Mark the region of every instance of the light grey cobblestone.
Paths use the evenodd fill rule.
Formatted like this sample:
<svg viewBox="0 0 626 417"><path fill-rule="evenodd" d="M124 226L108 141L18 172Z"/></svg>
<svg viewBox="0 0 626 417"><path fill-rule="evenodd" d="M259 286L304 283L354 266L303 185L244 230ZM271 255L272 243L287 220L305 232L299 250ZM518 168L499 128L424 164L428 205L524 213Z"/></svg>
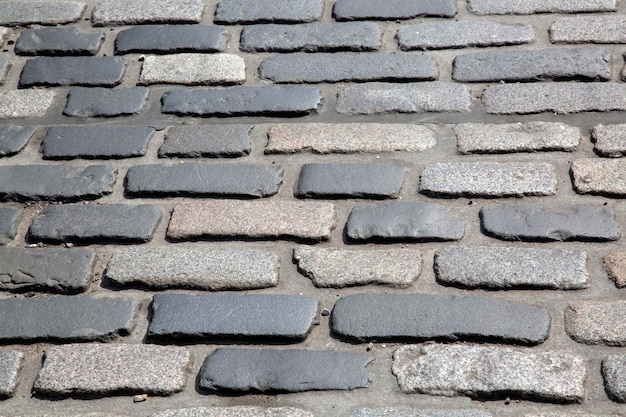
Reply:
<svg viewBox="0 0 626 417"><path fill-rule="evenodd" d="M200 22L202 18L204 6L202 0L170 0L166 1L156 0L134 0L132 3L125 0L102 0L94 9L92 15L92 22L94 26L124 25L131 24L158 23L183 23Z"/></svg>
<svg viewBox="0 0 626 417"><path fill-rule="evenodd" d="M69 23L77 21L81 16L86 7L85 2L71 1L58 1L4 1L0 2L0 25L11 26L20 26L32 24L52 25Z"/></svg>
<svg viewBox="0 0 626 417"><path fill-rule="evenodd" d="M604 257L604 266L608 273L610 279L614 281L616 287L621 288L626 287L626 251L615 251L608 254Z"/></svg>
<svg viewBox="0 0 626 417"><path fill-rule="evenodd" d="M622 15L588 16L582 15L580 16L561 18L554 21L549 30L551 43L598 43L602 44L615 43L626 43L626 16Z"/></svg>
<svg viewBox="0 0 626 417"><path fill-rule="evenodd" d="M596 152L603 156L610 157L620 157L626 154L626 124L604 125L601 124L594 127L592 133L592 140L595 144L594 148Z"/></svg>
<svg viewBox="0 0 626 417"><path fill-rule="evenodd" d="M626 324L623 319L626 314L626 301L600 302L582 301L574 303L568 305L564 312L565 324L565 329L568 335L574 340L580 343L595 345L602 344L612 346L626 346Z"/></svg>
<svg viewBox="0 0 626 417"><path fill-rule="evenodd" d="M349 417L492 417L492 415L485 411L473 410L443 410L427 409L405 408L380 408L376 409L372 408L362 408L354 411Z"/></svg>
<svg viewBox="0 0 626 417"><path fill-rule="evenodd" d="M3 93L0 93L0 119L39 117L44 115L52 105L55 94L49 90L14 90Z"/></svg>
<svg viewBox="0 0 626 417"><path fill-rule="evenodd" d="M269 408L253 406L236 406L232 407L214 407L174 409L158 412L150 417L314 417L312 413L302 409L290 407L273 407Z"/></svg>
<svg viewBox="0 0 626 417"><path fill-rule="evenodd" d="M24 354L21 352L13 350L4 350L0 350L0 399L8 398L13 396L17 387L24 358Z"/></svg>
<svg viewBox="0 0 626 417"><path fill-rule="evenodd" d="M4 59L0 59L0 85L4 84L6 81L8 74L10 67L11 69L11 64L8 60Z"/></svg>
<svg viewBox="0 0 626 417"><path fill-rule="evenodd" d="M626 356L616 355L605 357L602 362L601 369L605 384L605 389L609 397L614 401L622 403L626 403Z"/></svg>
<svg viewBox="0 0 626 417"><path fill-rule="evenodd" d="M576 191L582 194L597 194L617 197L626 195L626 160L620 159L597 159L590 158L586 159L579 159L572 162L571 171Z"/></svg>
<svg viewBox="0 0 626 417"><path fill-rule="evenodd" d="M138 83L145 85L161 83L194 85L225 84L241 83L246 79L244 59L232 54L190 54L158 55L147 56L144 61Z"/></svg>
<svg viewBox="0 0 626 417"><path fill-rule="evenodd" d="M578 0L574 1L564 0L528 0L521 2L514 0L469 0L468 8L471 13L482 15L495 14L495 15L510 14L558 13L600 12L608 12L617 10L617 0Z"/></svg>
<svg viewBox="0 0 626 417"><path fill-rule="evenodd" d="M434 2L427 0L370 0L366 1L354 0L340 0L335 3L333 10L333 16L338 20L364 20L368 19L383 20L409 19L421 16L452 17L456 14L456 9L454 0L441 0Z"/></svg>
<svg viewBox="0 0 626 417"><path fill-rule="evenodd" d="M24 148L36 131L37 129L33 127L13 125L0 126L0 157L11 156L18 153Z"/></svg>

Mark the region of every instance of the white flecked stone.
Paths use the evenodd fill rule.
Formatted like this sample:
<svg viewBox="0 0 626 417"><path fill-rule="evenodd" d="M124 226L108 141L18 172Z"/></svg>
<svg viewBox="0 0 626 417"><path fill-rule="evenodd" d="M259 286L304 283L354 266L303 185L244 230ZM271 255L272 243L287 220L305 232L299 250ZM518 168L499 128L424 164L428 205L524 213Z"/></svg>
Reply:
<svg viewBox="0 0 626 417"><path fill-rule="evenodd" d="M13 396L17 387L19 376L22 366L24 355L22 352L11 350L0 350L0 398L7 398Z"/></svg>
<svg viewBox="0 0 626 417"><path fill-rule="evenodd" d="M43 116L52 104L54 96L53 92L49 90L13 90L5 93L0 93L0 119L35 117Z"/></svg>
<svg viewBox="0 0 626 417"><path fill-rule="evenodd" d="M32 24L53 25L75 22L79 19L86 7L85 2L71 1L6 1L0 1L0 25L13 26L20 26Z"/></svg>
<svg viewBox="0 0 626 417"><path fill-rule="evenodd" d="M225 84L241 83L246 79L245 63L242 57L231 54L200 54L184 53L186 54L162 55L155 55L147 56L142 66L139 83L144 85L160 83L167 83L192 85Z"/></svg>
<svg viewBox="0 0 626 417"><path fill-rule="evenodd" d="M601 124L594 127L592 134L592 140L595 144L595 150L603 156L612 157L620 157L626 154L626 124L606 125Z"/></svg>
<svg viewBox="0 0 626 417"><path fill-rule="evenodd" d="M166 1L158 0L135 0L131 1L123 0L103 0L94 9L92 15L92 22L94 26L120 25L148 23L168 23L201 22L203 11L204 6L202 0L170 0Z"/></svg>
<svg viewBox="0 0 626 417"><path fill-rule="evenodd" d="M555 20L549 28L550 40L553 43L626 43L626 16L621 15L606 15L602 16L588 15L583 15L572 17L567 17Z"/></svg>
<svg viewBox="0 0 626 417"><path fill-rule="evenodd" d="M598 302L583 301L574 303L568 305L564 312L565 322L565 330L572 339L580 343L595 345L602 344L612 346L626 346L626 321L623 320L626 315L626 301Z"/></svg>
<svg viewBox="0 0 626 417"><path fill-rule="evenodd" d="M163 411L153 415L150 417L314 417L311 413L301 409L290 407L286 407L268 408L252 406L236 406L234 407L216 407L175 409Z"/></svg>
<svg viewBox="0 0 626 417"><path fill-rule="evenodd" d="M470 12L481 15L493 14L497 15L506 14L522 14L520 15L539 13L568 13L591 12L608 12L617 10L617 0L526 0L522 1L516 0L468 0L468 8Z"/></svg>
<svg viewBox="0 0 626 417"><path fill-rule="evenodd" d="M10 29L5 27L0 27L0 47L2 47L3 46L7 36L10 32Z"/></svg>
<svg viewBox="0 0 626 417"><path fill-rule="evenodd" d="M0 58L0 85L4 84L7 78L8 73L11 66L11 64L9 60L4 59ZM0 47L2 42L0 40Z"/></svg>

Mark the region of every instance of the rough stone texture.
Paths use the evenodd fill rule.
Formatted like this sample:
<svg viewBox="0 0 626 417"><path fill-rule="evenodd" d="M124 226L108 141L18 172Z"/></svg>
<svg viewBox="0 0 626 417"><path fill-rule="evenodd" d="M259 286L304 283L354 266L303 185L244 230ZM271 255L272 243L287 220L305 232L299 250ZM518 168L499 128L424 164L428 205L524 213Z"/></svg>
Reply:
<svg viewBox="0 0 626 417"><path fill-rule="evenodd" d="M335 4L333 10L333 17L338 20L363 20L367 19L382 20L411 19L420 16L453 17L456 13L456 8L453 0L442 0L434 2L427 0L369 0L365 1L359 0L338 0Z"/></svg>
<svg viewBox="0 0 626 417"><path fill-rule="evenodd" d="M10 69L12 65L8 60L4 59L0 59L0 85L4 84L5 83L8 76L9 69ZM0 46L2 42L0 40Z"/></svg>
<svg viewBox="0 0 626 417"><path fill-rule="evenodd" d="M292 238L316 241L329 239L331 231L335 224L335 213L333 204L320 202L262 201L244 201L218 200L199 203L186 203L175 206L168 226L167 235L170 239L181 240L198 239L204 237L242 237L259 239L264 238Z"/></svg>
<svg viewBox="0 0 626 417"><path fill-rule="evenodd" d="M43 116L51 106L55 94L49 90L12 90L4 93L0 93L0 119L24 118L39 117Z"/></svg>
<svg viewBox="0 0 626 417"><path fill-rule="evenodd" d="M0 350L0 399L8 398L13 396L17 387L19 376L24 358L24 354L21 352L13 350Z"/></svg>
<svg viewBox="0 0 626 417"><path fill-rule="evenodd" d="M134 87L130 88L115 89L97 88L72 88L69 93L67 103L63 112L66 116L83 117L110 117L136 114L142 111L144 107L149 94L149 89L145 87Z"/></svg>
<svg viewBox="0 0 626 417"><path fill-rule="evenodd" d="M587 194L597 194L611 196L626 196L626 160L619 159L615 160L599 159L590 159L579 159L572 162L571 170L574 186L578 193Z"/></svg>
<svg viewBox="0 0 626 417"><path fill-rule="evenodd" d="M429 22L404 26L399 29L396 36L399 45L402 50L415 50L459 48L474 46L493 46L512 45L529 43L535 41L535 34L532 26L519 24L515 25L502 24L488 21L442 21L438 22Z"/></svg>
<svg viewBox="0 0 626 417"><path fill-rule="evenodd" d="M170 0L166 2L159 0L137 0L130 3L125 0L103 0L94 8L91 19L94 26L126 25L131 24L160 23L192 23L201 21L204 7L202 0Z"/></svg>
<svg viewBox="0 0 626 417"><path fill-rule="evenodd" d="M445 82L436 82L409 84L398 84L374 82L350 87L339 92L336 107L336 112L350 114L404 113L443 112L469 112L471 103L470 95L466 87L460 84Z"/></svg>
<svg viewBox="0 0 626 417"><path fill-rule="evenodd" d="M580 83L555 82L551 83L523 83L499 85L492 85L486 88L482 97L483 105L487 113L496 114L528 114L544 112L550 112L561 114L596 111L626 110L626 85L614 83Z"/></svg>
<svg viewBox="0 0 626 417"><path fill-rule="evenodd" d="M298 197L329 198L345 197L358 198L398 198L406 170L405 167L393 164L381 163L336 163L332 164L318 163L312 163L302 165L299 179L294 194Z"/></svg>
<svg viewBox="0 0 626 417"><path fill-rule="evenodd" d="M521 14L522 15L538 13L568 13L591 12L608 12L617 10L616 0L578 0L574 1L562 0L528 0L521 2L514 0L469 0L468 8L471 13L483 15Z"/></svg>
<svg viewBox="0 0 626 417"><path fill-rule="evenodd" d="M177 409L163 411L153 415L152 417L315 417L309 412L301 409L290 407L274 407L268 408L252 406L235 406L233 407L212 407Z"/></svg>
<svg viewBox="0 0 626 417"><path fill-rule="evenodd" d="M619 239L621 235L620 225L614 220L614 210L604 207L585 206L581 205L552 207L527 204L504 204L495 206L486 206L481 209L480 214L483 229L486 234L506 240L541 241L568 241L572 240L587 241L610 241Z"/></svg>
<svg viewBox="0 0 626 417"><path fill-rule="evenodd" d="M265 59L258 68L260 77L278 83L309 83L355 81L428 81L437 79L439 73L437 65L431 57L423 55L413 55L385 53L367 54L316 53L318 54L299 54L277 55Z"/></svg>
<svg viewBox="0 0 626 417"><path fill-rule="evenodd" d="M10 242L14 238L16 234L20 216L21 212L19 209L10 207L0 207L0 246Z"/></svg>
<svg viewBox="0 0 626 417"><path fill-rule="evenodd" d="M212 26L193 24L195 25L156 25L133 27L119 32L115 41L115 54L123 54L137 52L170 53L181 52L216 52L225 50L229 36L228 32L223 28Z"/></svg>
<svg viewBox="0 0 626 417"><path fill-rule="evenodd" d="M491 124L475 123L459 124L454 128L457 139L457 150L462 154L479 153L533 152L540 151L575 151L579 144L581 136L579 129L562 123L542 122L531 122L519 123L507 124Z"/></svg>
<svg viewBox="0 0 626 417"><path fill-rule="evenodd" d="M36 249L14 248L0 248L0 290L34 290L64 293L74 293L86 291L89 287L93 278L95 260L95 253L88 249Z"/></svg>
<svg viewBox="0 0 626 417"><path fill-rule="evenodd" d="M614 401L622 403L626 402L626 356L616 355L612 355L603 359L601 368L605 384L605 389L609 397Z"/></svg>
<svg viewBox="0 0 626 417"><path fill-rule="evenodd" d="M148 195L153 196L177 196L182 195L217 196L267 197L277 193L282 181L283 168L279 166L200 163L181 163L172 165L141 165L130 167L126 179L126 192L132 196Z"/></svg>
<svg viewBox="0 0 626 417"><path fill-rule="evenodd" d="M243 82L246 78L245 62L242 57L232 54L208 54L186 53L185 54L163 55L157 55L147 56L144 61L138 83L146 85L161 83L196 85L230 84Z"/></svg>
<svg viewBox="0 0 626 417"><path fill-rule="evenodd" d="M140 156L145 155L149 140L156 130L149 127L121 126L68 126L54 126L49 128L42 142L42 153L44 159L100 158L120 158Z"/></svg>
<svg viewBox="0 0 626 417"><path fill-rule="evenodd" d="M344 23L324 24L312 24L304 26L282 25L272 24L244 27L241 36L240 50L247 52L293 52L298 51L315 52L324 51L328 52L335 51L369 51L378 50L382 44L382 33L379 25L369 22L348 22Z"/></svg>
<svg viewBox="0 0 626 417"><path fill-rule="evenodd" d="M260 87L244 86L221 89L187 90L175 90L164 93L162 100L162 113L171 113L179 115L216 116L259 115L294 116L317 113L322 101L321 93L317 88L302 86L266 86Z"/></svg>
<svg viewBox="0 0 626 417"><path fill-rule="evenodd" d="M267 3L261 3L255 0L221 0L217 5L214 20L215 23L237 24L246 23L264 23L268 22L279 23L290 23L309 22L321 19L323 8L323 0L278 0Z"/></svg>
<svg viewBox="0 0 626 417"><path fill-rule="evenodd" d="M419 340L474 340L534 345L544 342L549 335L551 319L547 310L526 304L508 302L486 297L463 297L422 294L357 294L339 298L332 311L332 332L341 337L361 342L390 340L394 341Z"/></svg>
<svg viewBox="0 0 626 417"><path fill-rule="evenodd" d="M359 241L380 240L436 241L459 240L464 236L464 221L459 218L451 216L446 206L424 202L402 202L398 201L363 205L353 208L349 216L346 226L346 234L350 239Z"/></svg>
<svg viewBox="0 0 626 417"><path fill-rule="evenodd" d="M17 165L13 166L0 166L0 198L17 201L30 200L65 201L72 201L84 199L96 199L111 193L116 179L116 167L103 165L93 165L84 167L56 165Z"/></svg>
<svg viewBox="0 0 626 417"><path fill-rule="evenodd" d="M592 345L626 346L626 324L623 319L626 314L626 301L595 302L585 301L573 303L568 305L564 312L565 322L565 329L568 335L577 342Z"/></svg>
<svg viewBox="0 0 626 417"><path fill-rule="evenodd" d="M13 298L0 300L0 309L3 319L0 325L0 341L25 341L30 343L42 340L51 341L87 341L92 340L105 341L130 332L134 325L133 321L138 308L137 302L133 300L119 297L111 298L84 296L58 296L39 298Z"/></svg>
<svg viewBox="0 0 626 417"><path fill-rule="evenodd" d="M245 349L219 348L206 357L199 375L199 387L206 389L222 389L231 391L294 392L313 390L348 390L367 387L373 376L364 369L374 358L364 354L330 351L319 351L287 349L283 350L267 349Z"/></svg>
<svg viewBox="0 0 626 417"><path fill-rule="evenodd" d="M44 362L33 387L38 394L49 396L87 395L100 396L122 393L126 394L131 393L167 395L182 391L186 383L187 375L192 359L189 351L182 347L169 347L140 344L117 344L113 345L91 344L71 344L51 348L46 351Z"/></svg>
<svg viewBox="0 0 626 417"><path fill-rule="evenodd" d="M165 140L158 153L159 157L237 157L249 155L251 148L250 132L253 126L249 125L229 125L172 126L165 136Z"/></svg>
<svg viewBox="0 0 626 417"><path fill-rule="evenodd" d="M556 19L549 28L550 41L554 43L626 43L626 16L622 15L607 15L605 16L579 16ZM577 2L573 2L570 4L577 4Z"/></svg>
<svg viewBox="0 0 626 417"><path fill-rule="evenodd" d="M36 128L27 126L6 125L8 126L0 126L0 157L13 156L22 150L36 131Z"/></svg>
<svg viewBox="0 0 626 417"><path fill-rule="evenodd" d="M123 57L40 57L27 60L24 66L19 81L19 87L48 86L66 86L70 85L91 86L114 86L121 82L125 67L125 61Z"/></svg>
<svg viewBox="0 0 626 417"><path fill-rule="evenodd" d="M69 23L77 21L81 16L86 7L86 3L75 1L35 1L31 2L19 1L4 1L0 2L0 25L9 26L23 26L31 24L52 25Z"/></svg>
<svg viewBox="0 0 626 417"><path fill-rule="evenodd" d="M35 241L66 242L75 242L88 243L96 241L101 243L116 242L146 242L151 240L161 217L161 211L154 205L126 205L122 204L86 205L73 204L75 205L50 206L46 208L34 220L29 230L29 237Z"/></svg>
<svg viewBox="0 0 626 417"><path fill-rule="evenodd" d="M0 47L4 46L4 43L6 39L10 32L10 28L0 27Z"/></svg>
<svg viewBox="0 0 626 417"><path fill-rule="evenodd" d="M626 251L617 251L610 253L604 257L604 264L609 276L615 283L616 287L621 288L626 287Z"/></svg>
<svg viewBox="0 0 626 417"><path fill-rule="evenodd" d="M556 194L557 179L554 167L549 163L517 162L453 162L451 163L439 163L428 165L422 172L420 179L420 192L440 196L464 196L497 197L547 196Z"/></svg>
<svg viewBox="0 0 626 417"><path fill-rule="evenodd" d="M587 287L589 275L586 268L587 255L581 251L550 250L529 248L495 247L468 247L450 246L438 251L435 256L435 270L438 281L446 284L471 288L507 289L514 288L582 289Z"/></svg>
<svg viewBox="0 0 626 417"><path fill-rule="evenodd" d="M221 339L267 339L291 341L303 341L310 331L318 311L318 301L313 298L298 296L270 294L207 294L199 295L177 294L156 294L151 305L152 313L147 335L152 338Z"/></svg>
<svg viewBox="0 0 626 417"><path fill-rule="evenodd" d="M488 412L476 410L443 410L425 409L403 408L384 408L376 409L362 408L354 411L349 417L493 417Z"/></svg>
<svg viewBox="0 0 626 417"><path fill-rule="evenodd" d="M432 395L455 396L466 396L479 399L507 397L556 402L582 402L584 398L584 382L586 375L585 361L580 357L554 351L540 352L521 351L503 348L461 345L435 345L411 345L402 347L395 351L392 371L397 376L400 389L406 393L423 393Z"/></svg>
<svg viewBox="0 0 626 417"><path fill-rule="evenodd" d="M139 284L158 289L181 288L213 290L245 290L272 287L278 285L279 258L272 253L253 250L230 250L226 249L216 250L206 249L164 248L127 248L115 252L108 263L104 277L119 285Z"/></svg>
<svg viewBox="0 0 626 417"><path fill-rule="evenodd" d="M606 125L599 124L595 126L592 131L592 140L595 144L594 149L600 155L608 157L620 157L626 155L626 124Z"/></svg>
<svg viewBox="0 0 626 417"><path fill-rule="evenodd" d="M95 55L104 39L104 33L100 32L87 33L79 32L74 28L43 28L41 29L30 29L23 32L22 33L15 44L14 50L16 54L25 55Z"/></svg>
<svg viewBox="0 0 626 417"><path fill-rule="evenodd" d="M388 285L399 288L409 287L418 277L422 268L422 255L420 251L408 249L390 250L343 250L332 248L321 248L299 247L294 250L293 258L297 263L298 271L311 279L316 287L329 287L340 288L348 286L373 284Z"/></svg>
<svg viewBox="0 0 626 417"><path fill-rule="evenodd" d="M535 81L549 79L555 79L598 80L603 81L610 80L611 76L612 56L610 51L599 48L552 48L539 50L519 51L496 51L480 52L456 57L453 64L452 78L457 81L464 82L515 81Z"/></svg>
<svg viewBox="0 0 626 417"><path fill-rule="evenodd" d="M307 123L303 124L274 124L268 132L268 143L265 149L265 154L282 153L310 152L323 154L332 153L370 153L404 151L409 152L423 151L435 146L437 142L436 134L429 128L421 125L411 124L346 123L342 124Z"/></svg>

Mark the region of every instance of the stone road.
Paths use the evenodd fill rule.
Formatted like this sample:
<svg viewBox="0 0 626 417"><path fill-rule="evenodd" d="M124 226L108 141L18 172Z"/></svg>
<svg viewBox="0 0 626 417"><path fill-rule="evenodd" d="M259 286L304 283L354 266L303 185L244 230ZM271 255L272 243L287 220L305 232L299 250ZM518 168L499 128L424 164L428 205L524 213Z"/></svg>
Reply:
<svg viewBox="0 0 626 417"><path fill-rule="evenodd" d="M605 417L626 415L626 245L626 160L626 0L2 0L0 12L0 416L147 417L497 417Z"/></svg>

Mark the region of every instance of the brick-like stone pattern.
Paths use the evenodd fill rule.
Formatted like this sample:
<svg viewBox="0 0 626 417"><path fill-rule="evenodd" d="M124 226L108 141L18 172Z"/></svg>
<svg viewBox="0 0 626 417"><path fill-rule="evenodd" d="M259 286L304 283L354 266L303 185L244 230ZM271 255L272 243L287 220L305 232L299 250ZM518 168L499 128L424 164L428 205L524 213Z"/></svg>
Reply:
<svg viewBox="0 0 626 417"><path fill-rule="evenodd" d="M9 125L0 127L0 157L11 156L16 154L24 148L36 131L37 128L25 126Z"/></svg>
<svg viewBox="0 0 626 417"><path fill-rule="evenodd" d="M149 25L133 27L120 31L115 39L115 53L119 54L148 52L155 53L194 52L216 52L223 51L229 38L228 32L223 28L204 25L181 25Z"/></svg>
<svg viewBox="0 0 626 417"><path fill-rule="evenodd" d="M22 33L15 44L14 50L16 54L25 55L95 55L98 51L104 39L104 33L98 32L88 33L80 32L74 28L44 28L40 29L30 29L23 32Z"/></svg>
<svg viewBox="0 0 626 417"><path fill-rule="evenodd" d="M8 60L4 59L0 59L0 85L4 84L5 83L8 76L9 71L12 66L10 62Z"/></svg>
<svg viewBox="0 0 626 417"><path fill-rule="evenodd" d="M592 140L595 144L594 149L600 155L608 157L620 157L626 154L626 125L622 124L608 125L604 125L600 124L595 126L592 131Z"/></svg>
<svg viewBox="0 0 626 417"><path fill-rule="evenodd" d="M523 14L548 13L566 13L589 12L605 12L616 11L617 7L617 0L579 0L574 2L559 0L530 0L523 2L519 2L510 0L506 1L490 0L469 0L468 8L470 12L481 15Z"/></svg>
<svg viewBox="0 0 626 417"><path fill-rule="evenodd" d="M46 86L66 86L70 85L89 86L114 86L120 83L125 69L125 60L121 57L41 57L28 60L25 64L20 77L19 87Z"/></svg>
<svg viewBox="0 0 626 417"><path fill-rule="evenodd" d="M617 43L619 44L626 43L626 33L621 29L626 22L626 17L622 15L586 16L582 16L560 18L555 20L550 27L549 31L551 43L596 43L600 44Z"/></svg>
<svg viewBox="0 0 626 417"><path fill-rule="evenodd" d="M145 85L162 83L169 84L204 85L221 84L237 84L242 82L246 79L244 59L234 54L208 54L187 53L183 54L163 55L153 55L145 57L138 83Z"/></svg>
<svg viewBox="0 0 626 417"><path fill-rule="evenodd" d="M323 8L323 0L277 0L267 4L258 2L254 0L221 0L216 7L214 22L225 24L248 23L292 23L311 22L321 19Z"/></svg>
<svg viewBox="0 0 626 417"><path fill-rule="evenodd" d="M9 207L0 207L0 245L8 243L15 237L21 213L20 209Z"/></svg>
<svg viewBox="0 0 626 417"><path fill-rule="evenodd" d="M333 7L333 16L338 20L366 20L364 19L383 20L410 19L421 16L446 17L453 17L456 13L456 8L453 0L444 0L433 2L426 0L369 0L364 2L357 0L338 0Z"/></svg>
<svg viewBox="0 0 626 417"><path fill-rule="evenodd" d="M602 159L590 159L579 159L572 162L571 170L574 186L577 192L584 194L595 194L611 196L622 197L626 195L626 174L624 170L626 167L626 161L621 159L610 160Z"/></svg>
<svg viewBox="0 0 626 417"><path fill-rule="evenodd" d="M15 393L19 380L19 376L24 359L24 354L21 352L13 350L0 350L0 399L12 397Z"/></svg>
<svg viewBox="0 0 626 417"><path fill-rule="evenodd" d="M97 4L92 13L91 19L94 26L108 26L134 24L157 23L187 23L200 22L203 16L204 6L202 0L172 0L167 2L163 2L159 0L138 0L130 4L124 0L104 0Z"/></svg>
<svg viewBox="0 0 626 417"><path fill-rule="evenodd" d="M133 115L142 112L149 94L149 89L144 87L135 87L111 90L104 88L94 88L72 88L69 93L67 103L63 113L68 116L79 117L107 117Z"/></svg>
<svg viewBox="0 0 626 417"><path fill-rule="evenodd" d="M593 345L602 344L612 346L626 346L626 327L622 319L626 311L626 302L622 301L604 302L598 302L582 301L574 303L568 305L564 312L565 322L565 330L572 339L578 342Z"/></svg>
<svg viewBox="0 0 626 417"><path fill-rule="evenodd" d="M4 1L0 3L0 25L7 26L22 26L32 24L53 25L70 23L75 22L79 19L86 8L86 3L77 1L34 1L30 2L18 1Z"/></svg>
<svg viewBox="0 0 626 417"><path fill-rule="evenodd" d="M198 157L238 157L248 155L251 149L250 133L252 125L229 125L175 126L168 130L163 145L159 148L158 157L183 157L187 158Z"/></svg>

